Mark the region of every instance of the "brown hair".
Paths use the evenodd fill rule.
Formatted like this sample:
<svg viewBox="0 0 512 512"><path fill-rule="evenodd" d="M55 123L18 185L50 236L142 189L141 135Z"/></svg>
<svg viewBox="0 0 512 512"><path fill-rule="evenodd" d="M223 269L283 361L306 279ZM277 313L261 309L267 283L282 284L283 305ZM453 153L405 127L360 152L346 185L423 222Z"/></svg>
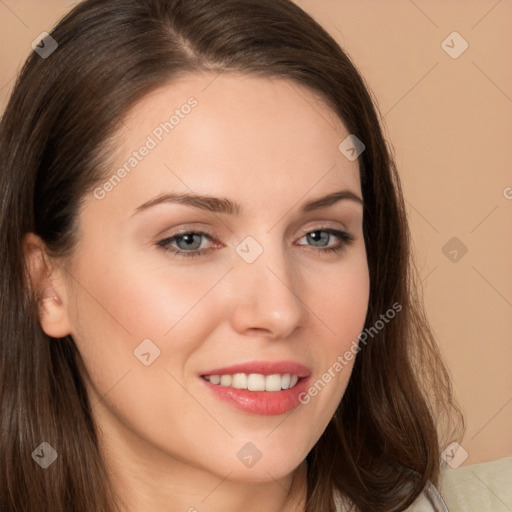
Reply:
<svg viewBox="0 0 512 512"><path fill-rule="evenodd" d="M333 492L336 488L360 510L384 511L401 510L413 502L428 481L437 482L440 460L439 421L461 414L454 404L449 378L424 315L411 260L409 234L399 178L382 134L376 111L362 78L341 48L312 18L288 0L85 0L70 12L51 33L59 46L46 60L33 52L22 69L0 125L0 236L5 249L0 252L0 509L4 512L40 512L44 506L55 512L111 512L118 509L107 475L80 370L80 357L71 335L54 341L41 330L37 313L37 298L29 283L22 242L24 234L34 232L43 239L51 255L70 255L76 245L77 219L81 199L102 180L110 141L124 114L144 95L181 75L196 71L237 72L289 80L318 93L366 148L359 158L361 184L365 206L363 226L370 276L370 300L365 326L369 330L393 304L400 304L401 311L360 348L346 393L329 425L308 456L308 512L334 511ZM30 455L43 440L58 450L59 462L42 471Z"/></svg>

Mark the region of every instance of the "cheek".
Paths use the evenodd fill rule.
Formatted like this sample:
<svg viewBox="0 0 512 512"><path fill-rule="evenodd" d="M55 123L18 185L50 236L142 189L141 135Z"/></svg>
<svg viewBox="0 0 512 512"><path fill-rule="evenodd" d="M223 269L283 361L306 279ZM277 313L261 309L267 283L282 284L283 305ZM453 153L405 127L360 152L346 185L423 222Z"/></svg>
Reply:
<svg viewBox="0 0 512 512"><path fill-rule="evenodd" d="M81 307L95 311L94 322L109 330L122 331L133 340L152 336L159 339L165 337L195 314L195 310L201 309L200 303L223 274L222 269L212 267L187 270L171 263L166 263L165 257L155 263L140 262L126 257L122 265L102 264L104 279L98 279L97 273L85 270L85 280L89 283L90 297L84 296ZM100 267L92 263L91 267Z"/></svg>
<svg viewBox="0 0 512 512"><path fill-rule="evenodd" d="M347 261L329 268L320 269L319 273L308 277L308 305L319 321L324 324L327 334L324 340L329 340L327 350L332 357L334 350L338 354L347 349L351 342L357 339L364 326L368 306L370 285L369 274L364 251L358 251Z"/></svg>
<svg viewBox="0 0 512 512"><path fill-rule="evenodd" d="M154 437L164 439L169 424L177 431L184 426L172 411L180 410L184 417L194 417L198 405L188 397L179 383L183 382L190 356L208 336L212 323L218 321L219 315L212 314L216 304L207 293L224 272L186 272L161 262L142 265L129 259L117 258L123 264L113 264L108 261L101 264L103 278L99 279L94 269L100 268L100 262L84 257L88 264L74 270L83 285L77 288L73 319L73 335L85 365L93 404L101 402L124 424L134 426L142 438L149 425ZM145 366L143 353L149 355L150 364Z"/></svg>
<svg viewBox="0 0 512 512"><path fill-rule="evenodd" d="M149 344L155 354L161 351L154 363L158 366L180 368L187 358L209 334L212 323L220 321L220 302L211 300L213 288L226 272L223 268L208 266L198 266L193 272L168 262L163 258L148 262L138 261L129 256L105 259L92 254L82 260L87 263L75 269L75 273L81 284L77 289L72 322L74 329L72 333L92 378L96 380L99 387L108 387L130 368L138 369L141 365L134 353L143 341L149 339L157 348Z"/></svg>
<svg viewBox="0 0 512 512"><path fill-rule="evenodd" d="M312 414L318 419L318 429L319 435L334 413L346 389L358 352L358 342L359 336L364 327L368 307L370 283L369 274L364 251L359 251L344 263L327 270L322 270L317 276L310 276L309 283L313 283L313 278L317 283L324 282L324 286L311 287L309 293L311 310L317 315L318 325L323 325L324 336L318 339L318 360L322 362L303 399L304 406L311 407Z"/></svg>

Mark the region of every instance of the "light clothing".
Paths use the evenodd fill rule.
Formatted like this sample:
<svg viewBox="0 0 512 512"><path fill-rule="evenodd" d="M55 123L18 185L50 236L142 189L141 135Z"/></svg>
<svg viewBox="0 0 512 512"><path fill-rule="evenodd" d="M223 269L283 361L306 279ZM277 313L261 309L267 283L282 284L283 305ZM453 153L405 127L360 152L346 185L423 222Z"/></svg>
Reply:
<svg viewBox="0 0 512 512"><path fill-rule="evenodd" d="M439 488L442 493L450 512L510 512L512 508L512 455L495 460L463 466L453 469L446 464L441 473Z"/></svg>
<svg viewBox="0 0 512 512"><path fill-rule="evenodd" d="M447 507L436 487L430 482L426 487L423 492L415 501L411 506L407 508L404 512L449 512ZM348 512L349 509L339 494L335 494L335 501L338 512Z"/></svg>

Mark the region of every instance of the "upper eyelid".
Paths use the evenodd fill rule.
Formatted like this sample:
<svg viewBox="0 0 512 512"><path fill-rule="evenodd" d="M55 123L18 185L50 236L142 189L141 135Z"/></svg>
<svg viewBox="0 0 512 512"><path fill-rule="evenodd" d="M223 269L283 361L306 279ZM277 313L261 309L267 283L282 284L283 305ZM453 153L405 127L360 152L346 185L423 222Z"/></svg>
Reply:
<svg viewBox="0 0 512 512"><path fill-rule="evenodd" d="M208 236L212 238L216 238L216 235L206 229L190 226L191 227L186 226L181 228L165 237L163 238L171 238L177 236L193 233L194 234L202 234ZM351 231L344 226L335 226L320 222L320 224L311 226L300 230L300 236L315 231L322 230L322 229L343 231L347 232Z"/></svg>
<svg viewBox="0 0 512 512"><path fill-rule="evenodd" d="M313 221L307 221L313 223L311 226L303 228L300 231L302 235L315 230L324 229L335 229L341 231L350 232L350 230L345 223L339 220L321 221L323 220ZM208 232L208 228L203 228L196 225L199 224L204 224L203 222L193 223L195 222L189 224L185 223L177 230L164 238L170 238L174 236L179 236L180 234L195 233L202 233L213 238L216 238L214 234ZM171 230L167 229L161 232L163 233ZM229 229L230 233L233 234L233 230ZM331 225L331 223L335 223L338 225ZM161 233L158 237L162 237ZM216 231L214 228L212 231Z"/></svg>

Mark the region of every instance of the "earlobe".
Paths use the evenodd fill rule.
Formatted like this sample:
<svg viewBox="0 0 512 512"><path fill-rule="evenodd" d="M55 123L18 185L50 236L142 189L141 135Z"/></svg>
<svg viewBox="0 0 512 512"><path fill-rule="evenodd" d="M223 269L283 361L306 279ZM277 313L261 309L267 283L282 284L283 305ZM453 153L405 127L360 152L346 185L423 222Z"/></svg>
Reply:
<svg viewBox="0 0 512 512"><path fill-rule="evenodd" d="M64 337L71 333L70 325L67 307L67 297L62 272L56 265L52 263L46 251L45 245L41 238L33 233L28 233L24 238L23 246L26 264L29 274L31 289L37 301L39 321L44 332L49 336L56 338Z"/></svg>

